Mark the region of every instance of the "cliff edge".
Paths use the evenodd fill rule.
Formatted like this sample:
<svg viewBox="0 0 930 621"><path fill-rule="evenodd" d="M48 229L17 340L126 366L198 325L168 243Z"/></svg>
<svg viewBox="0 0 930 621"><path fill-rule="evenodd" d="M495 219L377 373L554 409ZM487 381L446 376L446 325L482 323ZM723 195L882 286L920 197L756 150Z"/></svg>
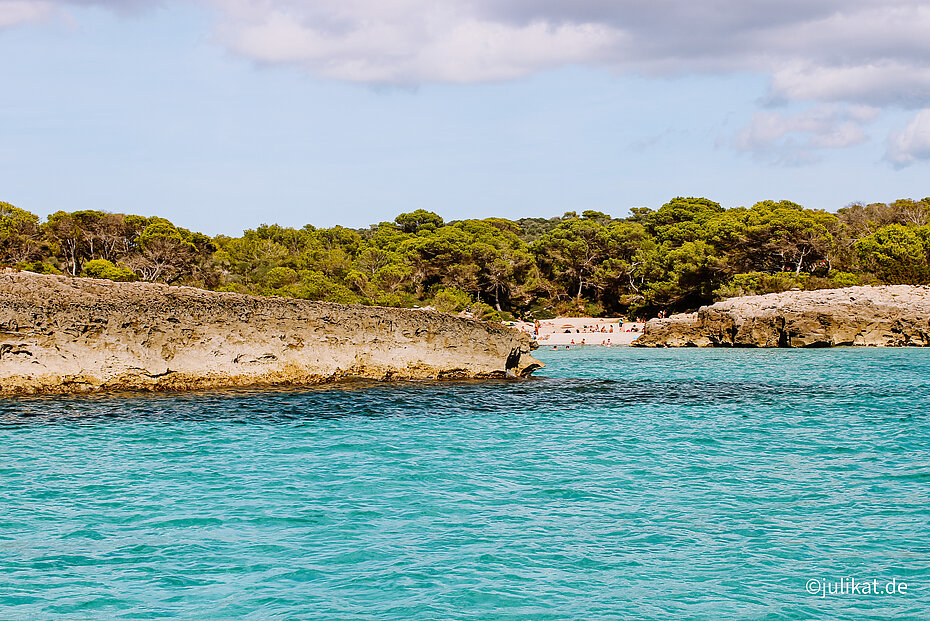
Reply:
<svg viewBox="0 0 930 621"><path fill-rule="evenodd" d="M684 346L741 347L910 346L930 346L930 287L898 285L894 286L863 287L810 291L794 291L774 294L733 298L702 308L696 313L674 315L665 319L655 319L647 322L643 335L632 345L642 347L680 347Z"/></svg>
<svg viewBox="0 0 930 621"><path fill-rule="evenodd" d="M543 365L529 354L533 347L528 336L502 326L430 311L343 305L285 298L259 297L148 283L125 283L19 272L0 275L0 394L29 394L124 389L171 390L256 385L304 385L346 378L399 379L486 378L528 375Z"/></svg>

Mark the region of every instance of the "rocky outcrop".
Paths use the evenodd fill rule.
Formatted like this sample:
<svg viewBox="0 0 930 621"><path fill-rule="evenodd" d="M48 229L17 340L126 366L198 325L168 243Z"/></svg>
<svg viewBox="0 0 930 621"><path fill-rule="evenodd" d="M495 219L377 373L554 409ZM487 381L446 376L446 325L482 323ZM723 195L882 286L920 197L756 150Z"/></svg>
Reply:
<svg viewBox="0 0 930 621"><path fill-rule="evenodd" d="M666 319L655 319L647 322L643 335L632 345L659 347L705 346L728 347L818 347L841 346L930 346L930 287L902 285L898 286L862 287L813 291L798 291L734 298L701 308L697 313L674 315Z"/></svg>
<svg viewBox="0 0 930 621"><path fill-rule="evenodd" d="M501 326L430 311L344 305L283 298L268 298L146 283L126 283L15 272L0 275L0 395L126 389L167 390L256 385L303 385L353 377L383 379L485 378L527 375L542 365L530 355L531 343L526 334Z"/></svg>

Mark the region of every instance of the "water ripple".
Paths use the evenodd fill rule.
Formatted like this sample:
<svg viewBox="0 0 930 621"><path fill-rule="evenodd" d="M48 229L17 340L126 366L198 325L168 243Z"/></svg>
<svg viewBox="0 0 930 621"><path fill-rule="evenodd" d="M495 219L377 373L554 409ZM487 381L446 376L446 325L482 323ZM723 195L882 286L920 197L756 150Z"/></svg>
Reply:
<svg viewBox="0 0 930 621"><path fill-rule="evenodd" d="M930 454L928 352L912 350L722 351L654 351L578 348L538 354L549 363L544 376L529 381L358 383L303 389L28 398L0 400L0 609L2 618L519 619L930 618ZM817 597L804 592L806 581L897 579L913 587L908 595Z"/></svg>

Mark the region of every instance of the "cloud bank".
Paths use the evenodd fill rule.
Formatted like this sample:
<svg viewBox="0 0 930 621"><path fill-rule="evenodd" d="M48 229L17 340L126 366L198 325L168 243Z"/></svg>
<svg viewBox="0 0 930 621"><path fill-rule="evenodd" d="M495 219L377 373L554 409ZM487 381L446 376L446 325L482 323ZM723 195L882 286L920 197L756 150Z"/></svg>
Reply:
<svg viewBox="0 0 930 621"><path fill-rule="evenodd" d="M467 83L508 80L567 65L602 67L616 72L653 76L744 72L769 75L768 103L806 102L813 107L793 115L762 111L728 141L731 146L781 164L799 164L817 159L824 150L852 147L867 140L865 127L884 108L930 109L930 7L925 0L668 0L444 0L326 0L310 3L294 0L208 0L220 12L219 40L232 51L261 63L299 66L310 73L333 79L374 84ZM900 167L920 158L920 130L909 126L893 142L886 157Z"/></svg>
<svg viewBox="0 0 930 621"><path fill-rule="evenodd" d="M924 0L651 0L387 0L197 0L216 10L218 40L235 52L261 63L296 65L319 76L355 82L397 84L440 82L465 83L507 80L566 65L596 66L648 75L699 73L759 72L771 76L771 99L886 105L892 103L917 109L930 106L930 5ZM45 17L56 7L96 5L123 12L180 0L0 0L0 25L8 26Z"/></svg>
<svg viewBox="0 0 930 621"><path fill-rule="evenodd" d="M208 0L220 13L219 37L230 49L259 62L297 65L317 75L341 80L393 84L433 82L467 83L510 79L565 65L586 65L651 75L748 71L771 75L771 99L858 103L872 105L895 104L918 108L930 105L930 6L924 0L708 0L698 3L688 0L496 0L324 0L310 3L297 0Z"/></svg>
<svg viewBox="0 0 930 621"><path fill-rule="evenodd" d="M215 40L236 54L261 64L295 66L319 77L374 85L461 84L510 80L565 66L600 67L619 73L653 76L746 72L769 76L768 103L807 102L814 110L795 117L762 112L732 140L742 150L800 143L806 149L839 148L864 140L863 120L848 110L894 107L916 110L930 109L930 5L924 0L656 0L313 0L196 0L216 13ZM98 5L122 12L181 0L0 0L0 28L39 19L76 5ZM899 164L921 152L917 147L924 117L921 112L889 147L889 158Z"/></svg>

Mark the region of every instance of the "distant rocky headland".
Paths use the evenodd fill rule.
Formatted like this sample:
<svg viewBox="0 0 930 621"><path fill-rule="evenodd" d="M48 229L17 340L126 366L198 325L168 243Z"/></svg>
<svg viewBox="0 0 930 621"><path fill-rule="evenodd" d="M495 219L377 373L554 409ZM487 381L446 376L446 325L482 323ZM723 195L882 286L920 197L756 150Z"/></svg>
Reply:
<svg viewBox="0 0 930 621"><path fill-rule="evenodd" d="M432 311L346 305L275 297L261 297L147 283L127 283L16 272L0 275L0 394L60 393L118 389L170 390L262 385L304 385L355 377L379 380L400 379L490 378L527 375L543 365L529 354L533 346L528 336L510 328Z"/></svg>
<svg viewBox="0 0 930 621"><path fill-rule="evenodd" d="M930 346L930 287L922 286L899 285L895 286L856 287L813 291L792 291L773 294L732 298L700 309L695 313L673 315L665 319L655 319L647 322L643 335L632 345L642 347L819 347L842 346Z"/></svg>

